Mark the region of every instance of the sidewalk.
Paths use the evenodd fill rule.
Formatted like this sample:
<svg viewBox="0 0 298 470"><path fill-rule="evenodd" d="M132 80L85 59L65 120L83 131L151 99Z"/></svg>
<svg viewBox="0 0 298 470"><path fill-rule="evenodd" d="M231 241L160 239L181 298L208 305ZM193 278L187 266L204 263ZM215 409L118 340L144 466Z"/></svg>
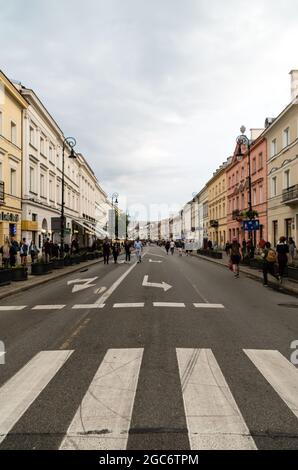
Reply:
<svg viewBox="0 0 298 470"><path fill-rule="evenodd" d="M67 275L72 273L77 272L87 267L92 266L98 263L103 262L103 258L94 260L82 262L80 264L76 265L53 270L51 273L44 275L36 276L32 275L28 275L28 279L25 281L13 282L9 285L0 287L0 300L14 294L27 290L33 287L41 285L49 281L60 278Z"/></svg>
<svg viewBox="0 0 298 470"><path fill-rule="evenodd" d="M298 295L298 283L294 281L286 279L288 278L284 278L281 286L278 281L274 278L268 274L268 285L273 288L285 293L293 295ZM247 267L249 266L240 265L240 274L243 273L249 277L257 280L263 282L263 272L259 269L253 268ZM230 274L228 268L228 261L229 259L225 252L223 252L223 259L215 259L205 256L194 253L191 254L191 256L200 258L205 260L219 265L226 269L228 274Z"/></svg>

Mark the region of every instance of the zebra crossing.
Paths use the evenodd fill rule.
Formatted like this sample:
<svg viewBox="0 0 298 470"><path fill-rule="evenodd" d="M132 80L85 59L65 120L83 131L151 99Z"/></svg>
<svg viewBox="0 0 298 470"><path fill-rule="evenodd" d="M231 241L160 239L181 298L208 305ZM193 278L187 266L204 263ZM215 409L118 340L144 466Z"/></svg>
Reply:
<svg viewBox="0 0 298 470"><path fill-rule="evenodd" d="M88 387L84 396L61 440L60 449L67 450L125 450L127 446L144 349L140 348L108 349ZM191 450L218 449L235 449L256 450L257 446L237 404L232 392L211 349L177 348L176 353L182 396L190 446ZM59 371L63 372L63 368L73 353L73 350L60 350L56 351L41 351L30 360L0 388L0 445L17 423ZM261 374L294 416L298 419L298 369L277 350L245 349L241 352L255 365L256 374Z"/></svg>

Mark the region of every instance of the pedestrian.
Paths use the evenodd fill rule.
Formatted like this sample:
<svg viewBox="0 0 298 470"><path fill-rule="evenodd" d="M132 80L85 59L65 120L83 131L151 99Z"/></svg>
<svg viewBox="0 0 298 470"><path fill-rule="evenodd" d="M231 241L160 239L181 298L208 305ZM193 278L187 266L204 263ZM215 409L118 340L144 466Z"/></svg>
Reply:
<svg viewBox="0 0 298 470"><path fill-rule="evenodd" d="M13 267L16 265L16 259L17 253L19 250L19 246L17 241L13 240L10 245L10 252L9 250L10 258L10 266Z"/></svg>
<svg viewBox="0 0 298 470"><path fill-rule="evenodd" d="M183 254L183 250L181 244L178 248L179 257L180 256L184 255Z"/></svg>
<svg viewBox="0 0 298 470"><path fill-rule="evenodd" d="M278 261L279 269L279 279L280 283L282 283L286 266L287 266L288 262L289 247L284 236L281 236L278 243L277 244L276 249Z"/></svg>
<svg viewBox="0 0 298 470"><path fill-rule="evenodd" d="M52 255L54 258L58 258L59 256L59 247L57 243L55 242L52 246Z"/></svg>
<svg viewBox="0 0 298 470"><path fill-rule="evenodd" d="M247 243L245 239L243 239L242 242L242 258L245 259L247 255Z"/></svg>
<svg viewBox="0 0 298 470"><path fill-rule="evenodd" d="M110 248L110 243L107 237L106 237L103 244L103 250L104 264L109 264Z"/></svg>
<svg viewBox="0 0 298 470"><path fill-rule="evenodd" d="M208 240L207 245L208 250L212 250L213 249L213 245L211 240Z"/></svg>
<svg viewBox="0 0 298 470"><path fill-rule="evenodd" d="M77 254L79 250L79 244L77 239L75 238L74 238L71 243L71 253L73 254Z"/></svg>
<svg viewBox="0 0 298 470"><path fill-rule="evenodd" d="M45 256L45 260L47 264L50 260L51 256L51 244L49 238L47 238L45 243L44 244L43 248Z"/></svg>
<svg viewBox="0 0 298 470"><path fill-rule="evenodd" d="M10 259L10 247L11 245L8 238L6 237L4 244L1 248L2 260L2 264L4 268L8 268Z"/></svg>
<svg viewBox="0 0 298 470"><path fill-rule="evenodd" d="M225 245L225 250L227 257L229 254L230 247L230 243L228 240Z"/></svg>
<svg viewBox="0 0 298 470"><path fill-rule="evenodd" d="M239 265L241 258L240 249L240 245L236 237L234 237L230 246L230 263L231 263L235 278L239 278Z"/></svg>
<svg viewBox="0 0 298 470"><path fill-rule="evenodd" d="M170 243L168 240L165 245L165 247L167 254L168 255L170 247Z"/></svg>
<svg viewBox="0 0 298 470"><path fill-rule="evenodd" d="M36 258L37 258L39 251L36 245L32 240L29 247L29 251L31 258L31 262L34 263Z"/></svg>
<svg viewBox="0 0 298 470"><path fill-rule="evenodd" d="M292 237L289 237L289 243L288 241L289 251L289 264L293 264L294 263L294 259L296 254L296 246L295 242Z"/></svg>
<svg viewBox="0 0 298 470"><path fill-rule="evenodd" d="M121 249L120 244L117 238L116 241L113 245L112 248L112 252L114 260L114 263L117 264L117 260L119 255L120 255Z"/></svg>
<svg viewBox="0 0 298 470"><path fill-rule="evenodd" d="M125 239L124 244L125 253L126 257L125 260L126 262L130 262L131 258L131 244L129 240Z"/></svg>
<svg viewBox="0 0 298 470"><path fill-rule="evenodd" d="M175 246L175 242L172 240L170 243L170 250L172 255L174 255Z"/></svg>
<svg viewBox="0 0 298 470"><path fill-rule="evenodd" d="M20 250L21 264L24 266L28 265L27 264L28 248L28 245L26 241L26 238L23 238L21 243L20 246Z"/></svg>
<svg viewBox="0 0 298 470"><path fill-rule="evenodd" d="M142 243L139 238L134 242L135 254L136 252L137 262L140 263L141 263L142 259L142 250L143 246Z"/></svg>
<svg viewBox="0 0 298 470"><path fill-rule="evenodd" d="M270 242L265 242L265 245L261 255L263 259L263 284L266 288L268 285L268 273L272 275L274 277L279 280L279 276L275 273L275 265L277 261L277 256L275 250L271 248L271 246Z"/></svg>

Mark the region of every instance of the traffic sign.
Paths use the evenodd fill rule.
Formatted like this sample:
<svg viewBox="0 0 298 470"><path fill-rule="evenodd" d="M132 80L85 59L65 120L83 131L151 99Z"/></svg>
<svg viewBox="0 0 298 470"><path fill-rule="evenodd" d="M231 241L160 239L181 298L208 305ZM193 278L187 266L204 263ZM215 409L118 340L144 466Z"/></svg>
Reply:
<svg viewBox="0 0 298 470"><path fill-rule="evenodd" d="M246 231L252 231L259 230L260 226L259 219L253 219L251 220L244 220L243 223L243 229Z"/></svg>

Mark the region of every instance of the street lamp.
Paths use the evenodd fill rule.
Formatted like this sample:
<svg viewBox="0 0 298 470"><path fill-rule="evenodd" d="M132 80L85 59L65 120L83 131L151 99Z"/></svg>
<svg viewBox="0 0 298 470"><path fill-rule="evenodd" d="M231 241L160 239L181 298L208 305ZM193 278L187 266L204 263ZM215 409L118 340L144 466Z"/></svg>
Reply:
<svg viewBox="0 0 298 470"><path fill-rule="evenodd" d="M68 137L64 139L62 149L62 188L61 209L61 214L60 229L61 235L60 233L61 245L61 256L63 259L64 253L64 236L65 228L64 207L65 204L64 199L64 191L65 175L64 170L65 164L65 160L64 156L66 147L70 147L71 151L69 157L70 158L76 158L75 151L74 153L74 148L76 144L76 139L72 137Z"/></svg>
<svg viewBox="0 0 298 470"><path fill-rule="evenodd" d="M248 180L249 190L248 207L249 211L248 212L248 216L250 220L254 218L253 212L252 209L252 194L251 173L251 162L250 158L251 144L249 138L244 134L246 129L245 126L242 125L240 129L241 135L238 136L236 140L238 145L238 152L236 156L238 161L241 161L244 155L242 152L241 147L243 145L245 145L247 149L248 161L248 173L249 171ZM249 238L252 239L252 233L253 232L249 231Z"/></svg>
<svg viewBox="0 0 298 470"><path fill-rule="evenodd" d="M115 237L117 240L118 236L118 210L116 207L115 214ZM115 199L115 204L118 204L118 200L119 194L116 192L112 194L112 205L113 215L114 213L114 201Z"/></svg>

